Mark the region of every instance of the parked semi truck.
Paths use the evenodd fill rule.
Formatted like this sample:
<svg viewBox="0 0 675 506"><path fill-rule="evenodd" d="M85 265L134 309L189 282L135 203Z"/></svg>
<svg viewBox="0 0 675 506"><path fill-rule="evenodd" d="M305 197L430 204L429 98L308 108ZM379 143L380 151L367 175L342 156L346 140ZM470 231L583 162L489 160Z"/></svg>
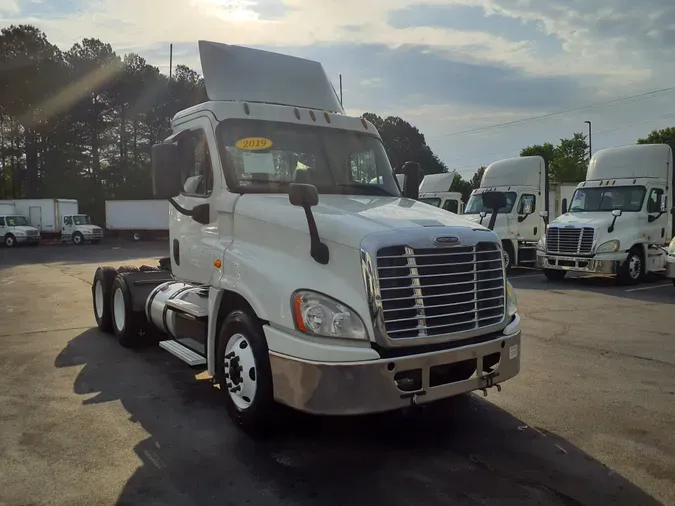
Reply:
<svg viewBox="0 0 675 506"><path fill-rule="evenodd" d="M79 213L78 201L73 199L18 199L12 201L18 214L27 217L30 225L38 229L43 237L57 237L66 242L71 242L78 245L89 243L97 243L101 241L104 233L100 227L93 225L88 215Z"/></svg>
<svg viewBox="0 0 675 506"><path fill-rule="evenodd" d="M177 113L172 120L172 135L151 149L155 196L169 199L169 256L157 266L135 269L99 267L92 283L93 308L98 327L115 335L122 346L135 347L161 334L159 346L192 366L205 366L222 393L233 421L245 429L277 423L273 413L279 403L305 412L332 415L351 415L395 410L439 400L478 389L484 392L517 375L520 368L520 325L515 294L505 276L500 240L494 232L458 216L416 201L421 177L414 164L405 165L404 196L400 192L377 129L367 120L346 115L320 63L263 51L203 41L198 45L209 101ZM360 177L351 168L358 164Z"/></svg>
<svg viewBox="0 0 675 506"><path fill-rule="evenodd" d="M663 143L617 147L600 150L593 155L587 171L586 180L578 185L567 213L552 221L545 237L539 240L537 262L549 279L560 280L569 272L616 274L620 283L636 284L649 272L666 272L669 243L674 236L673 217L667 206L672 203L673 181L673 157L671 148Z"/></svg>
<svg viewBox="0 0 675 506"><path fill-rule="evenodd" d="M40 234L39 230L29 224L28 218L18 213L14 201L0 201L0 238L4 247L13 247L20 244L38 245L40 240Z"/></svg>
<svg viewBox="0 0 675 506"><path fill-rule="evenodd" d="M447 173L433 174L425 175L419 189L419 200L423 202L457 214L461 214L464 206L461 193L451 191L456 174L455 170Z"/></svg>
<svg viewBox="0 0 675 506"><path fill-rule="evenodd" d="M169 227L169 204L167 200L147 199L145 200L107 200L105 204L106 230L116 234L127 235L135 240L168 233Z"/></svg>

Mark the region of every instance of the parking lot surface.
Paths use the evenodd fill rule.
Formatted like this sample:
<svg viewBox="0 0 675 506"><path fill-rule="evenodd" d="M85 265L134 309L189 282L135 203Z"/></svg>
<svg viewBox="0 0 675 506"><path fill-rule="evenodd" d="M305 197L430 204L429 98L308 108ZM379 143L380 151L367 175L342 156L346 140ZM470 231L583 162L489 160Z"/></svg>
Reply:
<svg viewBox="0 0 675 506"><path fill-rule="evenodd" d="M97 265L154 264L165 249L162 243L104 244L96 246L44 246L0 251L0 505L82 504L201 505L561 505L675 505L675 287L657 278L635 288L618 287L611 279L593 277L552 283L535 271L518 271L510 276L518 294L524 330L521 374L488 395L464 396L440 410L409 418L393 414L345 419L294 416L285 435L256 442L235 429L227 417L219 391L194 370L158 348L135 351L124 349L96 329L92 311L90 283Z"/></svg>

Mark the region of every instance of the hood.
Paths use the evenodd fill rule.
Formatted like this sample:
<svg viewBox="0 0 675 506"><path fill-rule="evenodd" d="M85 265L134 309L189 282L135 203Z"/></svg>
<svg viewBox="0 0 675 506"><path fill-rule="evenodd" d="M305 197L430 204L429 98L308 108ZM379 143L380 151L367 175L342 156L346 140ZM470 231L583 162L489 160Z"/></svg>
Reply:
<svg viewBox="0 0 675 506"><path fill-rule="evenodd" d="M508 214L501 213L497 215L496 221L493 229L497 232L502 228L507 231L508 227ZM481 223L481 218L480 214L468 214L466 215L462 215L464 218L474 223ZM482 220L482 225L487 228L490 221L490 213ZM508 238L508 230L506 233Z"/></svg>
<svg viewBox="0 0 675 506"><path fill-rule="evenodd" d="M39 232L37 228L30 226L16 226L12 227L8 227L8 230L16 231L20 231L25 233L34 232Z"/></svg>
<svg viewBox="0 0 675 506"><path fill-rule="evenodd" d="M608 228L614 218L610 212L578 212L576 213L567 213L556 218L551 224L552 227L566 226L570 225L577 228L590 227L596 229ZM637 218L635 213L625 213L616 219L615 227L618 227L622 222L635 223Z"/></svg>
<svg viewBox="0 0 675 506"><path fill-rule="evenodd" d="M462 217L430 205L403 198L367 196L321 195L318 205L312 209L320 236L324 239L359 249L362 238L371 233L408 228L451 226L484 230L488 229ZM263 195L257 194L244 194L237 202L234 213L302 232L308 233L308 224L302 208L292 206L286 194Z"/></svg>
<svg viewBox="0 0 675 506"><path fill-rule="evenodd" d="M87 224L89 225L76 225L75 228L79 230L92 232L101 230L101 228L95 225Z"/></svg>

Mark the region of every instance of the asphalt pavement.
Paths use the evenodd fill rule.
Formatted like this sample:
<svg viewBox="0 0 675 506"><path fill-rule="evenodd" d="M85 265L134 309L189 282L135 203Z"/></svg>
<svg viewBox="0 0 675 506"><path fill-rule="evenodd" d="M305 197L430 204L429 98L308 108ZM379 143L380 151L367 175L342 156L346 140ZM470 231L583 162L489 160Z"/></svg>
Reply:
<svg viewBox="0 0 675 506"><path fill-rule="evenodd" d="M82 504L199 505L495 505L675 505L675 373L674 286L657 277L636 288L617 287L613 280L598 277L549 282L537 271L516 271L511 277L519 298L524 331L521 374L484 399L482 394L460 397L442 408L410 418L397 414L352 418L291 417L284 435L261 441L252 439L235 429L226 415L220 392L199 373L158 348L130 352L96 329L92 311L90 282L97 265L154 264L165 249L163 243L103 243L97 246L60 245L0 250L0 505Z"/></svg>

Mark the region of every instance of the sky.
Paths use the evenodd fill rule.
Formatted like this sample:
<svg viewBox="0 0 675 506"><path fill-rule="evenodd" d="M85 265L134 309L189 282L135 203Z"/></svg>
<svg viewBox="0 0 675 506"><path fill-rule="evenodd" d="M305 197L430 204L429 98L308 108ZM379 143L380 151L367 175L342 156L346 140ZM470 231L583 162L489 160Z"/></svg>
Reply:
<svg viewBox="0 0 675 506"><path fill-rule="evenodd" d="M451 168L470 178L478 166L519 154L521 148L535 143L555 142L576 132L588 133L587 121L592 121L592 150L630 143L656 129L675 125L675 90L666 89L675 86L675 0L23 0L0 0L0 26L27 23L41 28L52 42L65 50L84 37L96 37L111 44L120 55L135 51L168 74L170 42L174 44L174 62L200 70L196 41L202 39L266 49L321 61L336 86L342 73L344 104L348 114L373 113L400 116L419 128L436 154Z"/></svg>

